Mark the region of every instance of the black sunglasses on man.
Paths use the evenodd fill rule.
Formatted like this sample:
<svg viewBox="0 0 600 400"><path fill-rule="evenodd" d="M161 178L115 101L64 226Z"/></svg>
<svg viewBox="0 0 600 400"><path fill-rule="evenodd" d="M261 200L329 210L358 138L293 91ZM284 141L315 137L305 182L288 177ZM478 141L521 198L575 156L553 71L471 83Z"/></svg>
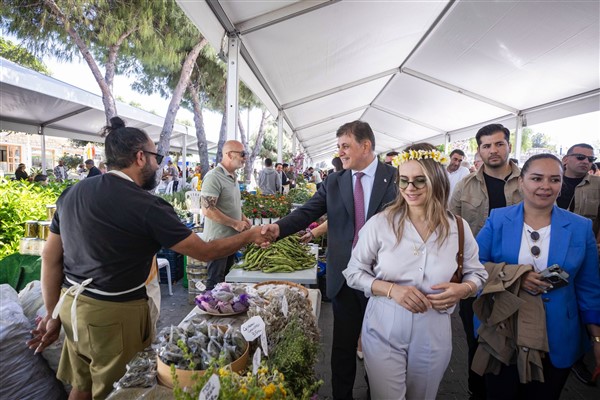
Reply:
<svg viewBox="0 0 600 400"><path fill-rule="evenodd" d="M164 156L158 153L153 152L145 150L142 150L143 152L154 155L156 158L157 164L161 164L163 160Z"/></svg>
<svg viewBox="0 0 600 400"><path fill-rule="evenodd" d="M593 156L587 156L583 154L577 153L572 153L574 154L569 154L566 156L570 156L575 157L578 161L582 161L586 159L591 163L595 162L597 158Z"/></svg>

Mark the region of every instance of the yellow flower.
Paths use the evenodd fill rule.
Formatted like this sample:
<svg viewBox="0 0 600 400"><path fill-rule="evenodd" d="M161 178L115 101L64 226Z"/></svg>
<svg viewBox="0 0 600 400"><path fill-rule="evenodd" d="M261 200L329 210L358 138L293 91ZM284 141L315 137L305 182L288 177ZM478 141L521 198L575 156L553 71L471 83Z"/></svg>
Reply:
<svg viewBox="0 0 600 400"><path fill-rule="evenodd" d="M229 370L222 367L218 369L218 372L220 377L224 377L229 376L230 372Z"/></svg>
<svg viewBox="0 0 600 400"><path fill-rule="evenodd" d="M418 160L431 159L441 164L447 164L449 159L438 150L410 150L402 152L398 155L392 160L392 164L396 167L398 167L402 164L410 160Z"/></svg>
<svg viewBox="0 0 600 400"><path fill-rule="evenodd" d="M276 386L272 383L268 383L270 384L268 385L263 389L265 394L267 397L268 398L272 397L276 390Z"/></svg>

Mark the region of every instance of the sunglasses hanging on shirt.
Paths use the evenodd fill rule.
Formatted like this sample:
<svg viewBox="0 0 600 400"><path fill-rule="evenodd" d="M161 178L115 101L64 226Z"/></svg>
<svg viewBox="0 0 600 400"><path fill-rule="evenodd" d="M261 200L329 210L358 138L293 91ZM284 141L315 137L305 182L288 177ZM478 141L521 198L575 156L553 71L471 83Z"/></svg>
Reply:
<svg viewBox="0 0 600 400"><path fill-rule="evenodd" d="M539 247L535 244L540 238L540 234L536 231L528 231L531 239L534 244L534 245L530 247L530 251L533 256L537 259L540 255L541 253L540 247Z"/></svg>

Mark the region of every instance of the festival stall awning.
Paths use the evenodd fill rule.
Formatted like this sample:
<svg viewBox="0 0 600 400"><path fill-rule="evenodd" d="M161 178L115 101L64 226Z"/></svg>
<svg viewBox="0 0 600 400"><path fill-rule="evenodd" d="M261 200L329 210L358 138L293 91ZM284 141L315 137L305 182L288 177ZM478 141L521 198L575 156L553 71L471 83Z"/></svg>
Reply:
<svg viewBox="0 0 600 400"><path fill-rule="evenodd" d="M0 129L19 131L34 134L41 133L42 126L45 135L98 142L103 142L99 132L106 123L104 107L100 96L18 65L0 57ZM117 102L117 110L128 126L144 129L153 141L158 141L163 124L164 118L121 102ZM170 151L177 152L182 151L186 136L188 153L198 153L194 127L188 127L176 123L171 136ZM214 143L208 143L209 150L217 145Z"/></svg>
<svg viewBox="0 0 600 400"><path fill-rule="evenodd" d="M369 122L376 133L376 152L382 152L424 139L437 144L474 136L478 128L490 122L500 122L513 130L517 124L525 126L600 110L600 2L592 1L336 1L268 1L248 2L211 0L199 1L177 0L180 6L216 50L227 51L227 36L240 38L239 76L265 104L274 117L283 112L284 129L294 133L313 161L330 159L336 147L335 130L343 123L357 119Z"/></svg>

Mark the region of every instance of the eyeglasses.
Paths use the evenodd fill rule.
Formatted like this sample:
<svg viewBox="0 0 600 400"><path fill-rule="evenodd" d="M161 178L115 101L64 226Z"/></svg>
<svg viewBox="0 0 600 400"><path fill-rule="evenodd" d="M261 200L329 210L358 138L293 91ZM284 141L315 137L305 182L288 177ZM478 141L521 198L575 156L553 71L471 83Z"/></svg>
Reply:
<svg viewBox="0 0 600 400"><path fill-rule="evenodd" d="M399 187L402 189L407 189L410 184L412 184L413 185L415 189L420 189L425 187L427 182L425 178L418 178L413 181L408 181L408 180L404 178L400 178L399 181Z"/></svg>
<svg viewBox="0 0 600 400"><path fill-rule="evenodd" d="M538 258L541 253L540 249L537 245L533 245L530 249L531 254L536 258ZM532 231L530 232L529 232L531 240L535 243L540 239L540 234L536 231Z"/></svg>
<svg viewBox="0 0 600 400"><path fill-rule="evenodd" d="M245 151L230 151L227 153L236 153L240 154L240 157L243 158L247 157L248 155L249 154Z"/></svg>
<svg viewBox="0 0 600 400"><path fill-rule="evenodd" d="M567 155L570 156L575 157L577 160L582 161L586 159L591 163L595 162L597 158L593 156L587 156L583 154L577 153Z"/></svg>
<svg viewBox="0 0 600 400"><path fill-rule="evenodd" d="M157 163L160 164L162 163L164 156L158 153L153 152L144 150L141 150L145 153L151 154L155 156L156 158Z"/></svg>

